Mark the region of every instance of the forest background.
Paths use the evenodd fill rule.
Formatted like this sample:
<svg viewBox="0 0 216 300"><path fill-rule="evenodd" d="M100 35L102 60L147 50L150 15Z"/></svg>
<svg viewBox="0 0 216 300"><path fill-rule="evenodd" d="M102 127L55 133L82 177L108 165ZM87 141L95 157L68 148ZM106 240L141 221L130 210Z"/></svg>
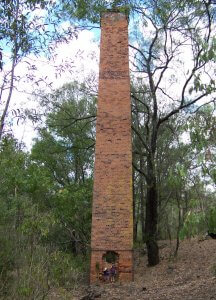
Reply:
<svg viewBox="0 0 216 300"><path fill-rule="evenodd" d="M0 94L0 296L4 299L45 299L54 287L69 289L87 278L89 265L91 217L97 92L98 47L93 45L90 53L79 51L79 41L82 36L88 40L88 33L98 39L100 13L109 8L117 8L130 16L130 54L133 150L133 179L134 247L142 247L146 242L149 266L160 263L158 239L176 239L176 246L173 255L177 256L181 239L204 234L207 230L216 233L216 212L215 185L216 181L215 156L216 133L215 128L215 60L216 56L215 21L215 7L213 1L171 1L165 0L143 1L81 1L4 0L0 5L1 83ZM15 139L17 127L30 122L37 132L32 147L26 148L21 138ZM66 49L75 44L72 57L63 60ZM28 93L28 105L20 104ZM84 69L79 67L84 61ZM41 71L41 65L46 67Z"/></svg>

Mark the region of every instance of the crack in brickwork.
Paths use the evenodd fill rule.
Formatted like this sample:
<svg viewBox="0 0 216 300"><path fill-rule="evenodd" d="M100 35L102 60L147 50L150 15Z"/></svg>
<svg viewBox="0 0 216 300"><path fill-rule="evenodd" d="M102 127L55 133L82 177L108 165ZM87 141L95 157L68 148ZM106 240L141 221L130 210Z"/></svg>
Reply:
<svg viewBox="0 0 216 300"><path fill-rule="evenodd" d="M130 91L129 66L128 41L128 20L125 14L118 12L107 12L102 15L101 22L100 67L99 78L99 90L97 114L96 135L96 144L93 200L92 223L91 248L91 259L90 282L95 282L104 265L103 258L107 251L115 251L119 256L118 264L120 281L129 281L133 280L133 222L132 199L132 155L131 132L131 114Z"/></svg>

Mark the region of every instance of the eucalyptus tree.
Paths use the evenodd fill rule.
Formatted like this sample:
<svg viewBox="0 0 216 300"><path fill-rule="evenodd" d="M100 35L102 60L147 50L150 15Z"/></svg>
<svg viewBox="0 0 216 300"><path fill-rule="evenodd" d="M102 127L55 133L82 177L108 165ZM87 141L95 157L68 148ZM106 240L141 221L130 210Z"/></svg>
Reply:
<svg viewBox="0 0 216 300"><path fill-rule="evenodd" d="M39 136L36 140L32 150L31 157L36 164L46 169L54 184L54 194L49 203L54 211L57 218L65 228L64 238L60 238L69 240L64 246L71 245L73 252L86 251L90 237L91 211L92 187L92 182L94 155L95 131L95 96L89 95L85 85L74 82L66 85L51 94L45 95L41 101L41 105L45 110L45 122L43 127L39 129Z"/></svg>
<svg viewBox="0 0 216 300"><path fill-rule="evenodd" d="M133 129L140 141L142 150L141 154L146 165L145 171L137 168L142 174L147 182L145 230L149 264L154 265L159 262L159 256L157 243L158 203L158 189L157 162L156 157L160 155L158 145L158 140L167 122L171 122L176 114L181 113L183 118L187 118L191 113L195 113L198 107L204 103L215 101L215 85L214 76L211 70L214 63L216 47L213 30L213 17L209 3L205 3L200 1L151 1L143 1L143 5L137 6L132 4L133 10L137 13L139 20L137 21L139 30L134 32L134 43L130 46L134 51L134 56L132 60L133 67L132 72L136 73L136 78L139 82L140 88L132 90L132 97L134 101L139 103L136 113L142 120L142 131L137 127L133 125Z"/></svg>
<svg viewBox="0 0 216 300"><path fill-rule="evenodd" d="M202 98L207 102L214 102L215 85L214 76L211 72L214 66L215 54L215 41L213 33L214 12L210 1L181 0L175 2L166 0L144 1L80 1L60 1L60 7L64 8L62 16L67 20L70 16L72 21L76 18L89 20L93 22L99 23L99 13L107 8L124 5L124 9L130 10L131 14L132 34L133 38L131 44L133 50L132 71L136 74L135 78L139 80L141 88L132 91L132 98L142 106L137 109L136 114L142 118L142 126L141 130L133 126L134 131L141 144L140 154L145 166L142 170L137 168L146 179L146 217L145 226L149 265L156 265L159 261L159 256L156 238L158 218L158 179L156 171L156 157L158 153L158 139L166 122L171 121L174 116L181 112L184 118L196 111L199 106L203 105ZM22 13L18 15L18 5L28 3L40 5L40 1L17 1L13 7L14 29L17 34L12 33L11 37L18 37L17 25L26 23ZM12 53L18 54L17 47L21 45L12 38L10 42L14 45ZM6 110L2 115L2 125L7 113L7 103ZM24 30L20 30L20 35L24 35ZM10 86L14 86L12 76ZM21 17L18 23L17 16ZM14 63L18 61L14 57ZM6 19L11 20L7 15Z"/></svg>
<svg viewBox="0 0 216 300"><path fill-rule="evenodd" d="M70 286L77 281L82 263L80 257L82 252L86 253L91 215L90 205L91 193L91 181L81 185L72 185L63 188L57 181L53 180L52 174L45 164L40 163L39 153L34 152L34 160L23 149L23 145L19 144L12 136L6 135L0 143L0 182L1 186L0 195L0 241L1 245L0 258L0 298L5 299L22 298L45 298L52 287ZM43 148L41 156L45 153Z"/></svg>
<svg viewBox="0 0 216 300"><path fill-rule="evenodd" d="M0 268L0 296L4 297L4 293L7 291L11 279L10 272L15 269L18 271L19 267L18 260L20 255L21 243L20 233L18 229L21 224L23 217L23 208L25 204L24 185L25 177L27 174L25 164L28 155L22 151L22 145L18 144L19 143L9 136L3 139L0 144L0 183L1 187L0 192L0 206L1 210L0 217L0 238L1 248L0 255L1 259Z"/></svg>
<svg viewBox="0 0 216 300"><path fill-rule="evenodd" d="M196 153L198 157L198 163L200 167L200 172L205 181L213 186L216 184L215 160L216 158L216 147L215 149L216 141L215 127L216 121L215 112L215 108L209 105L200 108L195 115L191 117L185 125L190 132L190 138L194 146L194 153Z"/></svg>
<svg viewBox="0 0 216 300"><path fill-rule="evenodd" d="M143 169L136 167L144 177L146 182L146 208L145 231L148 254L149 265L156 265L159 261L159 253L157 243L158 203L158 179L156 171L156 158L159 154L158 139L166 123L171 122L176 114L181 113L183 118L196 111L204 102L215 102L215 83L213 71L215 63L215 53L216 45L214 35L214 10L213 1L180 0L176 1L165 0L143 1L138 0L118 1L89 1L85 2L77 0L69 7L69 1L65 1L65 13L83 20L98 24L101 12L108 8L117 8L121 11L130 12L130 33L131 39L130 46L133 51L131 55L131 70L134 74L135 80L139 81L140 89L132 89L132 100L140 103L135 116L142 119L142 129L133 124L133 129L141 145L139 154L142 158Z"/></svg>
<svg viewBox="0 0 216 300"><path fill-rule="evenodd" d="M66 41L76 36L76 28L70 26L65 29L60 26L62 20L57 13L61 10L55 2L51 0L16 0L12 1L4 0L0 4L0 51L1 77L2 81L0 85L0 141L6 129L4 125L8 124L7 119L9 112L9 107L14 89L16 89L18 84L24 77L26 81L36 81L34 73L37 68L37 61L39 56L44 55L49 58L54 48L55 50L56 43ZM27 65L26 74L20 74L20 69L17 70L21 62L23 63L23 71ZM20 113L14 110L12 111L17 115Z"/></svg>

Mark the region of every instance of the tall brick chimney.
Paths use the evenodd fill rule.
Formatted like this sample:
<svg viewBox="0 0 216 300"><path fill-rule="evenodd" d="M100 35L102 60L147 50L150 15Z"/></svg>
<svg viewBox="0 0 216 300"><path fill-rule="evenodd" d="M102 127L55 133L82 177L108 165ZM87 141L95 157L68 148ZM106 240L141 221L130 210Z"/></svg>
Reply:
<svg viewBox="0 0 216 300"><path fill-rule="evenodd" d="M129 67L128 40L128 19L125 13L110 10L102 14L101 21L100 67L99 78L99 92L97 113L96 136L96 146L94 180L93 208L92 215L91 254L91 261L90 282L92 283L99 280L99 275L105 267L109 267L112 262L116 264L119 281L133 281L133 221L132 198L132 154L131 131L131 115L130 92Z"/></svg>

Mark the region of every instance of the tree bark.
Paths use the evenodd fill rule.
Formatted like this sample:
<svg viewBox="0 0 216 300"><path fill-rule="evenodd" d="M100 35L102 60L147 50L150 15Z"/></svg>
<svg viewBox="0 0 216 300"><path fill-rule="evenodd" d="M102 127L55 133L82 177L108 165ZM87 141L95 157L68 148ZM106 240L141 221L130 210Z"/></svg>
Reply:
<svg viewBox="0 0 216 300"><path fill-rule="evenodd" d="M3 135L5 123L5 119L6 119L9 107L11 100L14 87L14 82L15 68L17 63L18 49L18 36L17 29L15 29L13 33L14 36L13 41L14 45L12 62L11 73L10 83L9 92L7 99L2 115L0 119L0 142L1 140ZM17 0L15 11L15 24L17 25L18 20L19 8L20 5L19 0Z"/></svg>
<svg viewBox="0 0 216 300"><path fill-rule="evenodd" d="M143 183L144 185L143 176L144 175L140 174L140 194L141 210L140 214L141 220L142 237L142 241L145 242L145 224L144 209L145 205L144 200L145 202L144 192L144 188ZM143 171L143 166L144 164L142 156L140 156L140 170Z"/></svg>
<svg viewBox="0 0 216 300"><path fill-rule="evenodd" d="M0 121L0 142L1 140L3 135L5 123L5 120L8 112L9 106L11 99L14 86L14 76L15 66L16 58L14 57L13 59L11 73L10 85L9 92L5 106L5 107L2 114Z"/></svg>
<svg viewBox="0 0 216 300"><path fill-rule="evenodd" d="M146 209L146 218L145 227L146 237L146 241L148 256L148 265L151 266L157 265L159 262L159 250L157 242L157 234L158 212L158 199L157 190L156 177L154 173L154 168L152 163L151 158L148 158L147 170L148 174L147 188Z"/></svg>
<svg viewBox="0 0 216 300"><path fill-rule="evenodd" d="M178 223L176 237L176 248L174 253L174 257L177 257L178 251L180 244L179 234L182 226L181 214L180 199L179 200L178 195L176 195L177 202L178 208Z"/></svg>
<svg viewBox="0 0 216 300"><path fill-rule="evenodd" d="M137 242L137 224L136 209L136 199L135 186L134 182L135 184L135 172L133 168L133 178L132 176L133 184L133 238L134 242Z"/></svg>

